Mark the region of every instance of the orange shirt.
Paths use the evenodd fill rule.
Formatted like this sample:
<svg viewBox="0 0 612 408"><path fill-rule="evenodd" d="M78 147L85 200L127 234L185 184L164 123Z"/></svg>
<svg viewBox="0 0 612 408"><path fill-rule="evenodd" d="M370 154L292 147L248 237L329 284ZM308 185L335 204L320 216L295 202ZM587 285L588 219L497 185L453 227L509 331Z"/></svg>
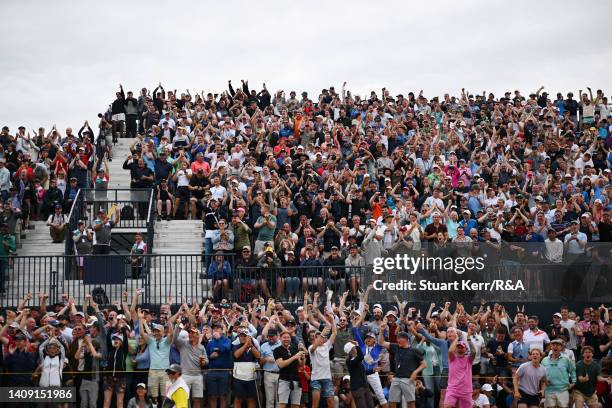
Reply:
<svg viewBox="0 0 612 408"><path fill-rule="evenodd" d="M377 202L374 202L372 206L372 210L371 217L376 220L378 220L379 217L382 216L382 208L380 204L376 201Z"/></svg>

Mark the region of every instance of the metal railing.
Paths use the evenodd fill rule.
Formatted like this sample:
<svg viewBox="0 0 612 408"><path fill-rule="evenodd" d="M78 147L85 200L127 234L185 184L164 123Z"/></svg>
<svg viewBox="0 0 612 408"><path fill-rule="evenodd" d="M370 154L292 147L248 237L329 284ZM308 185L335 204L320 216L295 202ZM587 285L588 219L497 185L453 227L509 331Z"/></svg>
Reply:
<svg viewBox="0 0 612 408"><path fill-rule="evenodd" d="M145 254L141 255L103 255L19 256L0 259L0 267L6 280L6 292L0 295L0 306L14 306L28 293L44 292L49 294L51 301L57 301L64 292L80 302L97 288L102 289L110 301L120 299L122 291L132 292L142 288L142 303L154 305L163 303L169 298L201 301L209 298L248 302L256 296L271 296L282 302L302 302L304 291L324 293L329 287L335 292L334 302L342 291L349 291L349 301L355 301L370 283L375 285L369 300L379 302L394 302L394 294L405 300L420 302L435 300L461 301L467 303L477 303L481 300L515 302L556 302L560 301L609 302L612 291L612 270L609 257L591 253L585 256L568 258L566 262L555 264L548 262L518 261L503 258L486 261L482 269L458 272L457 263L454 268L423 267L415 271L408 268L386 267L382 272L374 265L363 267L353 267L341 265L289 266L245 266L241 259L233 254L224 254L221 266L215 255L192 254L180 255Z"/></svg>
<svg viewBox="0 0 612 408"><path fill-rule="evenodd" d="M147 217L147 235L146 240L148 253L151 254L153 250L154 245L154 241L156 216L156 210L155 189L150 189Z"/></svg>
<svg viewBox="0 0 612 408"><path fill-rule="evenodd" d="M113 208L120 208L120 215L119 222L114 228L119 229L133 229L147 232L147 244L150 250L153 248L155 212L154 189L110 189L106 190L80 189L77 193L68 216L68 222L67 237L65 245L66 254L74 254L74 244L70 238L71 234L77 227L77 222L82 219L89 225L95 220L100 209L104 209L107 212Z"/></svg>

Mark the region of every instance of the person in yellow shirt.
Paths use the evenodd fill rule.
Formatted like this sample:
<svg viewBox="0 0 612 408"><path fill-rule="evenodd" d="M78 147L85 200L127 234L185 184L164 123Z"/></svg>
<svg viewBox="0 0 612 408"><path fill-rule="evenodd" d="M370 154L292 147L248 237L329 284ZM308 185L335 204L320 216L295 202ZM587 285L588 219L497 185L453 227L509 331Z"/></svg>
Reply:
<svg viewBox="0 0 612 408"><path fill-rule="evenodd" d="M189 395L190 391L188 386L182 377L182 370L179 364L172 364L165 370L171 382L167 384L166 394L166 398L161 408L169 407L182 408L188 408L189 402Z"/></svg>

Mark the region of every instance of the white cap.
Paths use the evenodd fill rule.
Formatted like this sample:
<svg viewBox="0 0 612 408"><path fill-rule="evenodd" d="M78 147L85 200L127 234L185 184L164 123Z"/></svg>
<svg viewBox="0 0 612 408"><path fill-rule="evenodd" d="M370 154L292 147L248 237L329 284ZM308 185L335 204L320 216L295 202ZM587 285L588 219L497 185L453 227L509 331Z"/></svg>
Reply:
<svg viewBox="0 0 612 408"><path fill-rule="evenodd" d="M350 342L346 342L344 346L344 352L347 354L352 351L353 348L356 347L355 344L354 344Z"/></svg>
<svg viewBox="0 0 612 408"><path fill-rule="evenodd" d="M493 389L491 385L489 384L484 384L481 388L482 391L488 392L493 391Z"/></svg>

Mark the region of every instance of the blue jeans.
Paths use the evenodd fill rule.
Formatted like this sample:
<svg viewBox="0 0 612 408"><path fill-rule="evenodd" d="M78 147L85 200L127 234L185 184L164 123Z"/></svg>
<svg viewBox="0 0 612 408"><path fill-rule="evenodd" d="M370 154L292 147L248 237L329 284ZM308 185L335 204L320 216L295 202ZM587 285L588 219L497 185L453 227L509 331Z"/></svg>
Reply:
<svg viewBox="0 0 612 408"><path fill-rule="evenodd" d="M440 366L434 366L432 375L423 375L423 380L426 388L433 392L432 397L428 398L429 406L432 407L436 407L434 403L438 396L439 397L441 389L441 379L440 375L441 371Z"/></svg>
<svg viewBox="0 0 612 408"><path fill-rule="evenodd" d="M205 258L205 262L206 268L207 270L211 262L213 253L213 245L212 238L205 238L204 243L206 257Z"/></svg>
<svg viewBox="0 0 612 408"><path fill-rule="evenodd" d="M297 277L288 277L285 281L285 285L286 285L285 289L288 297L293 297L298 296L299 289L300 283L300 279Z"/></svg>
<svg viewBox="0 0 612 408"><path fill-rule="evenodd" d="M319 380L312 380L310 384L313 392L320 392L321 399L322 398L334 397L334 389L333 384L331 379L321 379Z"/></svg>

